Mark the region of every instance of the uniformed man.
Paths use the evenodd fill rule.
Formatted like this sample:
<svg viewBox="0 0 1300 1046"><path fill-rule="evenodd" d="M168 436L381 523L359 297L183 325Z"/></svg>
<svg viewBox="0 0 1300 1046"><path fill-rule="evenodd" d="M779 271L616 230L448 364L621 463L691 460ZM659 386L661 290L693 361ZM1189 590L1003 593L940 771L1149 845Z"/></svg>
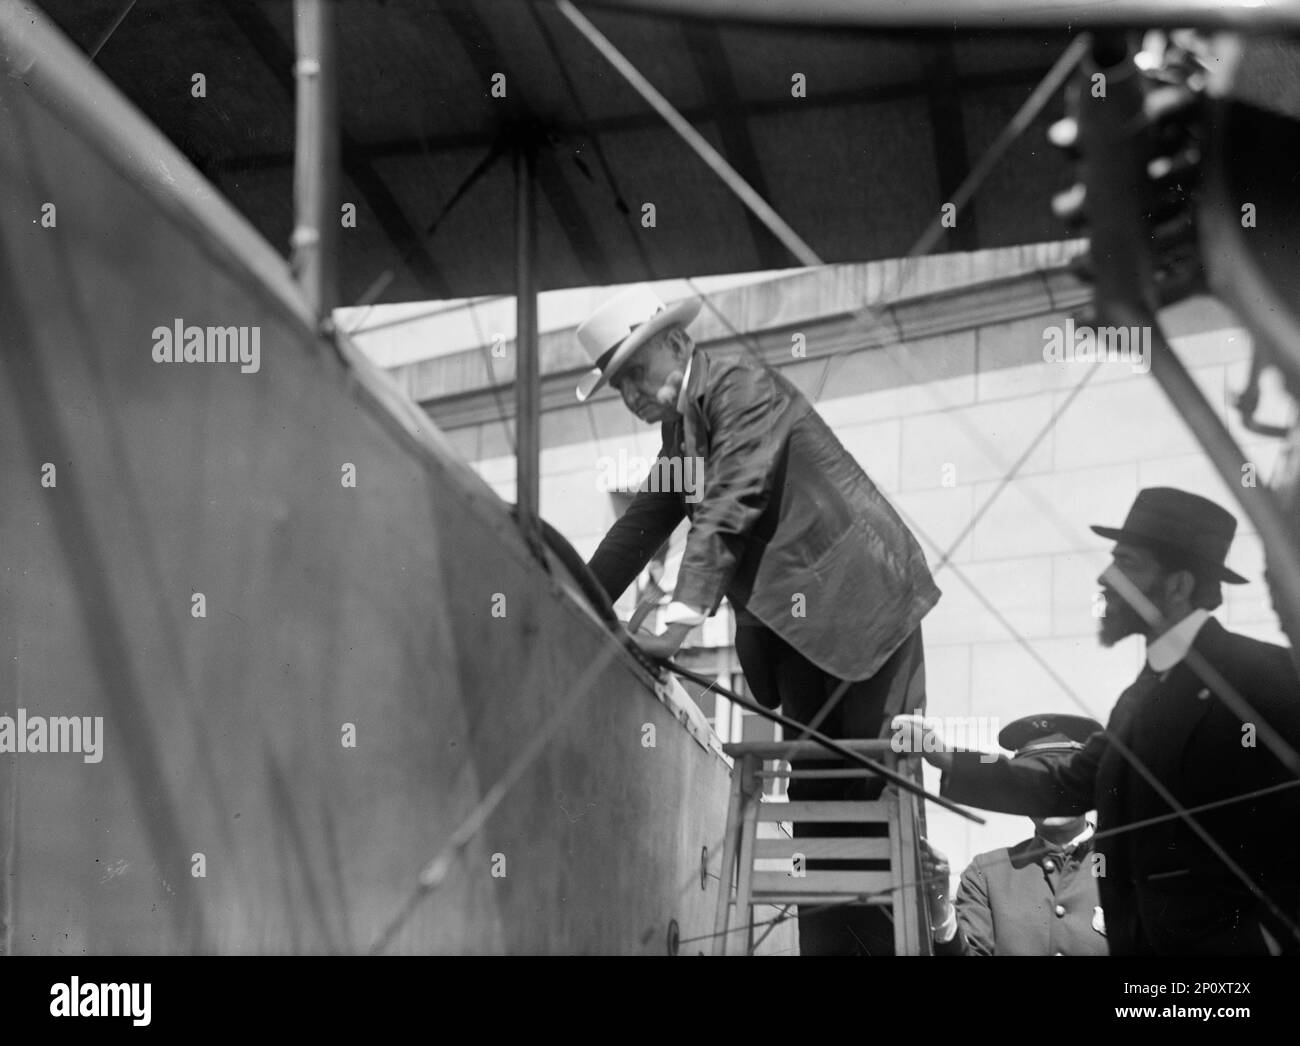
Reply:
<svg viewBox="0 0 1300 1046"><path fill-rule="evenodd" d="M962 875L954 905L948 895L948 864L942 854L930 847L925 864L928 879L936 885L932 905L935 921L935 954L944 955L1107 955L1108 951L1103 914L1099 899L1091 837L1094 829L1084 816L1031 818L1035 835L1017 845L977 855ZM1015 761L1056 758L1082 749L1089 736L1103 728L1099 722L1082 716L1047 714L1017 719L999 732L999 745L1015 751Z"/></svg>

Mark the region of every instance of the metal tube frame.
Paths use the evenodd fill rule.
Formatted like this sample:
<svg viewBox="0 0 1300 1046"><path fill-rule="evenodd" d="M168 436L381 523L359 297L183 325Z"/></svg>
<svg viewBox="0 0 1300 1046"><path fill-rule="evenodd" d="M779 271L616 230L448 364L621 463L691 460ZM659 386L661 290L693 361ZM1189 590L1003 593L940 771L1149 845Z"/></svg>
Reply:
<svg viewBox="0 0 1300 1046"><path fill-rule="evenodd" d="M643 14L701 19L713 22L875 29L932 29L951 33L954 29L1063 28L1166 26L1250 30L1294 30L1300 27L1300 4L1295 0L1273 0L1266 4L1211 0L1110 0L1105 4L1086 0L1037 0L1031 5L1019 0L801 0L797 3L775 3L770 0L584 0L593 6Z"/></svg>
<svg viewBox="0 0 1300 1046"><path fill-rule="evenodd" d="M294 193L295 224L291 240L291 269L317 321L327 319L338 302L337 251L339 220L334 210L337 197L339 150L335 13L333 0L294 0L295 41L297 56L294 71L296 82L296 123Z"/></svg>
<svg viewBox="0 0 1300 1046"><path fill-rule="evenodd" d="M515 265L516 269L516 363L515 386L516 410L516 498L518 521L526 541L537 551L542 545L539 511L540 398L540 372L537 313L536 258L537 251L536 212L535 144L524 135L515 148L516 209Z"/></svg>

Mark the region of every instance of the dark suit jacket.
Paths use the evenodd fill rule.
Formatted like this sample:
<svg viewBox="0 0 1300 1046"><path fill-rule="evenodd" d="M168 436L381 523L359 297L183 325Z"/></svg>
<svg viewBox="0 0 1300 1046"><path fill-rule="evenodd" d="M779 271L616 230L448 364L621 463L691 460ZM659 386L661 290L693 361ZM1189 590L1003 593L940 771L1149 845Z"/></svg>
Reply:
<svg viewBox="0 0 1300 1046"><path fill-rule="evenodd" d="M944 776L943 793L954 800L994 810L1038 816L1077 814L1096 808L1099 834L1152 818L1162 820L1095 840L1105 862L1099 888L1113 954L1267 954L1262 925L1286 951L1299 950L1294 937L1179 817L1168 817L1171 808L1121 755L1112 738L1124 743L1186 809L1296 779L1261 745L1248 746L1248 730L1183 660L1161 678L1147 671L1120 696L1105 731L1093 735L1084 749L1065 759L982 762L978 753L955 753L953 770ZM1300 920L1300 849L1297 845L1300 787L1294 787L1192 815L1293 921ZM1300 747L1300 684L1286 649L1230 633L1211 617L1202 627L1192 646L1294 747Z"/></svg>
<svg viewBox="0 0 1300 1046"><path fill-rule="evenodd" d="M1108 949L1090 841L1081 844L1070 856L1048 853L1040 839L1032 838L1014 846L978 855L963 873L955 902L959 930L953 941L935 946L938 954L981 956L1038 955L1107 955Z"/></svg>
<svg viewBox="0 0 1300 1046"><path fill-rule="evenodd" d="M836 678L858 680L870 677L920 622L939 597L922 552L911 532L802 394L791 383L746 350L694 352L683 415L675 424L664 423L660 461L685 454L703 460L703 499L691 504L682 489L642 489L603 540L588 565L613 599L623 592L686 513L692 521L674 598L714 613L724 595L778 634L807 659Z"/></svg>

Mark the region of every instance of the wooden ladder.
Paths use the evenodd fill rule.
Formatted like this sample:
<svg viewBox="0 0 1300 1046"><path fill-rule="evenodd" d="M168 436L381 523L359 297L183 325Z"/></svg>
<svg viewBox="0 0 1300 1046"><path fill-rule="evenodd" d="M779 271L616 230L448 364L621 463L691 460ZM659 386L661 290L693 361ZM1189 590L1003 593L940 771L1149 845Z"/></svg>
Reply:
<svg viewBox="0 0 1300 1046"><path fill-rule="evenodd" d="M872 778L879 776L865 767L790 770L788 762L842 759L812 740L728 743L723 749L734 761L712 954L728 954L728 942L744 941L743 955L754 950L755 906L800 905L814 906L850 902L887 906L892 910L896 955L932 954L932 939L920 861L919 838L924 832L924 803L918 797L889 783L878 800L766 802L763 798L763 782L780 776L793 779ZM887 837L802 837L759 838L758 825L781 822L887 824ZM869 757L920 785L921 773L919 757L896 754L885 739L841 740L847 750ZM807 870L806 861L827 858L888 861L888 870L868 871ZM755 861L780 862L779 870L757 870ZM784 760L788 767L764 771L764 761ZM734 902L737 926L730 928L730 913Z"/></svg>

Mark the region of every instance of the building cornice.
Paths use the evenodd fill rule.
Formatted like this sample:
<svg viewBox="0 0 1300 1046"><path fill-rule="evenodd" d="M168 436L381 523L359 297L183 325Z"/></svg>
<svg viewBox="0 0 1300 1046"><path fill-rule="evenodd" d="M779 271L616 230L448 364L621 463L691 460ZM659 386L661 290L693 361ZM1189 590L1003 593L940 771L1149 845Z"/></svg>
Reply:
<svg viewBox="0 0 1300 1046"><path fill-rule="evenodd" d="M1009 277L913 296L861 315L843 307L808 316L808 308L823 308L845 298L844 288L815 286L835 279L834 269L806 273L774 282L783 285L799 280L804 285L776 288L785 298L772 305L772 284L749 285L714 296L714 304L727 315L758 317L731 332L707 309L691 327L697 343L704 350L745 343L774 367L934 338L1035 316L1082 309L1091 302L1091 288L1074 276L1067 265L1061 264ZM489 346L393 368L389 373L446 431L513 417L513 343L506 342L505 359L492 358ZM576 406L573 389L589 364L583 359L572 328L545 333L540 340L544 372L539 392L543 412ZM804 336L801 354L792 353L796 334ZM606 388L594 398L594 403L617 395ZM488 381L487 362L491 361L495 386Z"/></svg>

